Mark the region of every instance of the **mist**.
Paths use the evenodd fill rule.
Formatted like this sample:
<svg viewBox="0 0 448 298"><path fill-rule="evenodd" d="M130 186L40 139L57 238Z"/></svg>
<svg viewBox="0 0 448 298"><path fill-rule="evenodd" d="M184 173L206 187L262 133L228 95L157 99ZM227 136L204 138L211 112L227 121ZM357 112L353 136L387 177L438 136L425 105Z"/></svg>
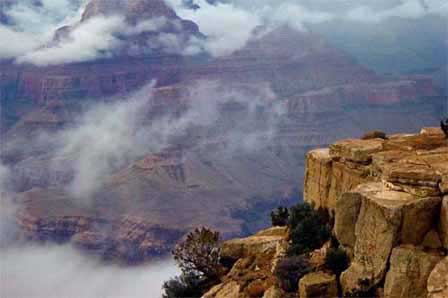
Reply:
<svg viewBox="0 0 448 298"><path fill-rule="evenodd" d="M49 298L53 297L76 298L80 297L87 298L96 298L100 297L117 298L129 297L142 298L161 298L161 289L164 282L178 274L175 264L172 260L159 261L137 267L121 267L117 265L106 264L96 260L89 256L83 255L69 245L61 246L44 246L29 245L0 250L0 296L4 297Z"/></svg>
<svg viewBox="0 0 448 298"><path fill-rule="evenodd" d="M285 114L286 110L268 84L257 84L249 88L229 85L224 82L207 80L194 83L189 86L185 86L179 100L173 103L172 112L162 113L155 113L154 108L164 98L155 98L154 91L155 82L151 82L131 94L98 100L84 106L75 123L70 123L57 132L40 132L31 142L31 148L23 147L23 142L12 138L8 140L4 147L11 151L31 155L10 169L15 185L27 185L28 189L32 187L62 187L80 204L89 205L92 198L110 176L148 154L160 153L187 139L189 145L188 149L193 149L207 144L211 141L217 141L223 144L217 154L230 158L239 154L250 154L257 150L262 150L271 144L276 135L278 125ZM224 111L233 105L238 105L239 112Z"/></svg>

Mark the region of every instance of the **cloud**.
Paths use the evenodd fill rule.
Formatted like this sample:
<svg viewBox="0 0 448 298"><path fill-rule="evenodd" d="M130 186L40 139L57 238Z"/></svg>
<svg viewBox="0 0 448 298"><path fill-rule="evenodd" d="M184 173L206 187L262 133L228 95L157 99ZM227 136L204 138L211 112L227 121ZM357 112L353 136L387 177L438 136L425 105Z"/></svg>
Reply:
<svg viewBox="0 0 448 298"><path fill-rule="evenodd" d="M343 17L351 21L373 23L379 23L384 21L393 17L399 17L409 19L416 19L421 18L429 14L447 15L448 9L448 4L438 0L431 0L427 1L417 0L408 0L400 3L400 4L388 9L380 10L375 10L367 6L356 7L348 11Z"/></svg>
<svg viewBox="0 0 448 298"><path fill-rule="evenodd" d="M254 29L260 26L270 28L286 24L298 30L306 30L311 25L334 21L338 19L362 23L379 23L394 17L398 17L410 19L416 19L424 17L429 14L448 15L448 3L443 0L410 0L400 1L382 0L373 2L366 0L338 0L329 2L325 0L287 0L283 1L269 0L235 0L212 2L204 0L193 1L197 6L195 10L183 5L184 1L180 0L167 0L180 16L186 19L191 19L199 25L200 29L209 38L203 43L202 48L214 56L226 56L243 47L253 36Z"/></svg>
<svg viewBox="0 0 448 298"><path fill-rule="evenodd" d="M0 59L8 59L18 57L26 54L32 51L46 43L51 39L55 30L64 24L71 24L80 14L85 1L55 0L42 0L40 5L36 5L36 1L32 0L16 1L14 4L3 9L3 13L8 20L9 25L0 24L0 40L9 42L2 42L0 49Z"/></svg>
<svg viewBox="0 0 448 298"><path fill-rule="evenodd" d="M75 27L63 41L56 45L49 47L44 47L26 54L18 58L18 63L32 63L36 65L45 65L67 63L81 62L101 58L110 57L115 49L122 43L116 34L122 30L126 26L124 18L117 16L107 17L99 16L91 19Z"/></svg>
<svg viewBox="0 0 448 298"><path fill-rule="evenodd" d="M191 20L198 24L201 32L205 34L207 38L203 45L205 50L214 56L224 56L230 54L236 50L241 48L245 45L252 35L254 29L261 24L261 20L257 15L236 6L231 3L219 3L213 5L204 0L199 0L195 2L200 6L201 9L193 10L183 7L182 2L178 0L170 0L171 5L173 5L176 11L182 18Z"/></svg>
<svg viewBox="0 0 448 298"><path fill-rule="evenodd" d="M42 41L37 37L33 34L24 32L18 32L11 29L5 26L0 25L0 40L4 41L0 47L0 59L7 59L16 57L24 54L40 45Z"/></svg>
<svg viewBox="0 0 448 298"><path fill-rule="evenodd" d="M75 174L72 182L69 186L69 191L76 199L88 199L102 184L107 175L116 169L122 166L131 159L146 152L147 148L136 135L142 130L142 117L146 116L147 101L150 100L153 82L122 101L99 103L92 107L82 115L78 124L63 131L56 136L60 143L57 156L69 159ZM56 159L56 163L60 162Z"/></svg>
<svg viewBox="0 0 448 298"><path fill-rule="evenodd" d="M0 290L2 297L48 298L54 297L75 298L95 298L99 297L118 298L130 297L137 298L161 298L161 289L163 282L177 275L178 271L171 260L161 261L138 267L120 267L115 265L105 264L95 260L90 256L85 256L70 246L29 246L17 247L0 251Z"/></svg>
<svg viewBox="0 0 448 298"><path fill-rule="evenodd" d="M15 2L11 7L5 9L5 14L14 29L23 32L30 32L38 34L42 34L47 33L52 34L50 31L60 26L69 24L79 17L87 1L83 0L41 0L38 2L34 0L23 0Z"/></svg>

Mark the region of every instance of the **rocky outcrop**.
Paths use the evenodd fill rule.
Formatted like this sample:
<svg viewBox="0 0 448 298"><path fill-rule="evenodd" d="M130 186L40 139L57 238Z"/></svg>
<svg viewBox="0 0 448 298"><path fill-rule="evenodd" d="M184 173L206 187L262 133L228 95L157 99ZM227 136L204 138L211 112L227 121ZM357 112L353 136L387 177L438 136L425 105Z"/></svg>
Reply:
<svg viewBox="0 0 448 298"><path fill-rule="evenodd" d="M402 246L393 249L390 259L390 268L386 276L384 291L385 297L396 298L417 297L427 297L427 283L429 275L438 262L443 258L439 253L433 253L424 251L412 246Z"/></svg>
<svg viewBox="0 0 448 298"><path fill-rule="evenodd" d="M428 298L443 298L448 297L448 257L446 257L437 264L430 274L427 285Z"/></svg>
<svg viewBox="0 0 448 298"><path fill-rule="evenodd" d="M445 196L442 201L442 205L440 211L439 233L442 241L443 246L447 249L448 249L448 196Z"/></svg>
<svg viewBox="0 0 448 298"><path fill-rule="evenodd" d="M216 298L220 297L231 298L249 298L253 297L276 298L284 297L283 292L278 288L275 276L273 274L276 262L284 253L286 248L288 235L287 229L283 227L274 227L260 232L251 237L239 239L230 240L223 243L222 248L221 257L229 260L233 260L234 264L228 274L222 278L222 283L217 285L208 291L203 297L206 298Z"/></svg>
<svg viewBox="0 0 448 298"><path fill-rule="evenodd" d="M336 277L337 276L322 272L314 272L306 275L300 279L299 284L299 294L300 298L334 297L338 296L337 282Z"/></svg>
<svg viewBox="0 0 448 298"><path fill-rule="evenodd" d="M438 261L446 254L446 234L448 217L446 209L446 190L444 186L444 178L448 171L448 142L439 128L424 128L420 134L400 135L392 135L385 138L350 139L337 142L328 149L318 149L310 152L307 157L306 179L304 189L305 200L334 213L335 217L334 233L341 244L352 256L351 266L341 275L340 282L343 290L346 294L352 293L366 292L381 286L385 278L384 293L385 297L426 297L426 286L429 275Z"/></svg>

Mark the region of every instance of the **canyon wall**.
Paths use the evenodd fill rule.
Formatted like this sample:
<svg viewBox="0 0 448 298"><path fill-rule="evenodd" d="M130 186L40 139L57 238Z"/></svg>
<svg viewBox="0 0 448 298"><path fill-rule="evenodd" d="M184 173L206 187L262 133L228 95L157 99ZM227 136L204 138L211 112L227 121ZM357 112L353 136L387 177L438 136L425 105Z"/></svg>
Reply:
<svg viewBox="0 0 448 298"><path fill-rule="evenodd" d="M446 208L448 201L448 140L439 128L423 128L420 134L402 134L379 138L352 139L336 142L326 149L317 149L308 153L304 192L305 201L312 203L315 207L329 210L335 217L334 233L339 241L352 257L351 266L341 275L340 282L344 293L366 292L374 288L384 288L384 297L444 297L448 294L446 284L436 286L427 279L432 275L437 275L441 267L446 269L448 214Z"/></svg>
<svg viewBox="0 0 448 298"><path fill-rule="evenodd" d="M271 298L294 297L367 297L362 294L369 293L370 297L401 298L418 297L439 298L448 297L448 187L448 140L439 128L423 128L419 134L403 134L386 136L379 132L374 132L361 139L350 139L339 141L326 148L312 150L307 155L304 188L305 200L318 209L328 210L335 220L333 232L339 242L348 253L351 265L338 277L326 268L324 259L330 243L308 255L313 272L306 274L298 281L298 293L284 293L275 275L279 260L285 257L289 241L287 227L275 227L261 231L251 237L226 241L222 247L222 257L236 261L228 274L214 287L202 297L209 298L247 298L256 297Z"/></svg>

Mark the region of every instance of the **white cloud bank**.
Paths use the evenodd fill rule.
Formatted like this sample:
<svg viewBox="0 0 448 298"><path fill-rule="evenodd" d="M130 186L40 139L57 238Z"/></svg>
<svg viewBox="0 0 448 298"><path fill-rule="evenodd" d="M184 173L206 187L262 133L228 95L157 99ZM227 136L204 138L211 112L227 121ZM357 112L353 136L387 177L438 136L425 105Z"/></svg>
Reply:
<svg viewBox="0 0 448 298"><path fill-rule="evenodd" d="M6 59L19 57L31 52L48 42L52 37L55 30L61 26L73 23L79 17L87 0L41 0L40 5L36 5L36 1L32 0L22 0L9 7L2 7L4 13L11 24L10 25L0 24L0 59Z"/></svg>
<svg viewBox="0 0 448 298"><path fill-rule="evenodd" d="M138 267L121 267L98 262L90 256L85 256L68 245L66 246L36 246L16 247L5 250L0 250L0 296L15 298L23 297L30 298L54 298L58 297L71 298L96 298L100 297L115 298L161 298L162 283L178 274L175 264L171 260L156 262Z"/></svg>
<svg viewBox="0 0 448 298"><path fill-rule="evenodd" d="M126 25L123 17L116 16L114 17L105 17L101 16L90 19L76 27L62 42L54 46L40 48L25 54L16 60L20 63L26 62L41 66L44 65L70 63L92 60L101 57L108 57L112 55L112 51L120 45L121 41L117 38L116 33L120 32Z"/></svg>
<svg viewBox="0 0 448 298"><path fill-rule="evenodd" d="M50 40L55 29L64 24L75 24L87 0L70 1L66 0L42 0L42 6L33 5L33 0L25 0L6 10L6 14L13 22L15 26L0 25L0 39L10 41L0 47L0 58L17 58L18 62L45 65L80 62L109 57L114 54L120 55L124 54L137 55L149 53L155 48L159 48L168 53L191 55L207 52L215 57L226 56L243 47L251 39L256 28L263 25L269 28L286 24L303 31L308 24L315 24L340 19L366 23L380 23L392 17L416 19L432 14L448 16L448 3L444 0L412 0L394 1L378 0L373 5L372 1L337 0L333 1L287 0L282 1L264 0L242 0L224 1L211 4L204 0L194 0L201 8L194 10L188 9L182 5L183 0L166 0L181 18L193 21L199 25L201 32L207 36L206 40L191 37L188 41L178 34L164 33L155 40L139 46L132 46L126 51L121 51L123 43L120 37L128 38L144 32L161 29L153 20L147 20L136 25L127 24L119 11L116 16L99 16L85 23L77 25L64 41L50 47L44 47Z"/></svg>

